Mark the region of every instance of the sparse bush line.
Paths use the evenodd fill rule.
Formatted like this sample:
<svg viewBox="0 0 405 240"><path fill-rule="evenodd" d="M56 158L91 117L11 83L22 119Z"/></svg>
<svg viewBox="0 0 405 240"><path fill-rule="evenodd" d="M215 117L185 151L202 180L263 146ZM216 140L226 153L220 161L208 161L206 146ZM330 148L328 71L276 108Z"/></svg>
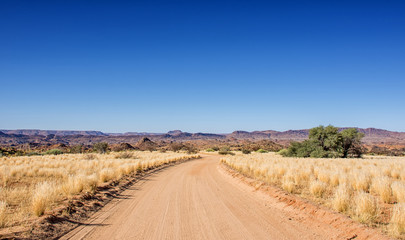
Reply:
<svg viewBox="0 0 405 240"><path fill-rule="evenodd" d="M69 154L55 155L0 158L0 179L2 188L0 190L0 227L12 226L14 223L23 221L33 216L41 216L47 211L53 208L59 202L81 193L93 194L98 186L107 182L118 180L125 176L136 174L168 164L189 160L200 156L181 153L175 153L169 152L165 153L153 152L119 152L121 153L101 154Z"/></svg>
<svg viewBox="0 0 405 240"><path fill-rule="evenodd" d="M378 226L393 236L405 239L405 207L403 207L405 203L405 158L395 157L374 157L368 156L363 159L337 159L295 158L283 157L274 153L253 153L248 155L239 153L234 156L225 156L220 160L225 165L248 177L279 187L290 193L297 194L345 214L362 223L373 226ZM381 215L382 211L385 215Z"/></svg>

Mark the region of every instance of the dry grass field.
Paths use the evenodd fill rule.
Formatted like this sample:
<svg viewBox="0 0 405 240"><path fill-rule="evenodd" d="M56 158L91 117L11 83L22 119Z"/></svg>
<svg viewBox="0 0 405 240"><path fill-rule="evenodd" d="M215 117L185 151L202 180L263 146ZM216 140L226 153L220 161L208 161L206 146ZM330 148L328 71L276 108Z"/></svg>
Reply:
<svg viewBox="0 0 405 240"><path fill-rule="evenodd" d="M380 227L391 235L402 239L405 235L405 157L398 157L366 156L362 159L324 159L302 158L291 158L283 157L275 153L255 153L247 155L238 154L221 158L221 162L245 175L262 181L270 185L278 186L285 190L324 205L345 214L358 221L374 227Z"/></svg>
<svg viewBox="0 0 405 240"><path fill-rule="evenodd" d="M0 227L5 227L19 224L35 216L41 216L46 211L55 207L58 203L75 195L86 192L91 193L95 191L97 186L112 180L117 180L126 175L132 174L169 163L198 157L198 155L191 155L183 153L178 153L168 152L164 153L156 152L119 152L121 153L99 154L73 154L21 157L0 158Z"/></svg>

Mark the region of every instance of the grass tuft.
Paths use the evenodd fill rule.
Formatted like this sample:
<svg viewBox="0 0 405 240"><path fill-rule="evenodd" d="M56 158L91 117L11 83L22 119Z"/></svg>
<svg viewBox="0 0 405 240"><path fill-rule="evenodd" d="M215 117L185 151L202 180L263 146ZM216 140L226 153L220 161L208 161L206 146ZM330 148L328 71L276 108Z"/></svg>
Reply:
<svg viewBox="0 0 405 240"><path fill-rule="evenodd" d="M398 237L405 233L405 205L404 203L400 203L395 205L392 210L392 216L390 222L390 227L389 229L393 235Z"/></svg>
<svg viewBox="0 0 405 240"><path fill-rule="evenodd" d="M375 197L365 192L358 192L355 197L354 199L355 205L354 214L357 220L363 223L371 223L375 220L377 219L378 213L378 204Z"/></svg>

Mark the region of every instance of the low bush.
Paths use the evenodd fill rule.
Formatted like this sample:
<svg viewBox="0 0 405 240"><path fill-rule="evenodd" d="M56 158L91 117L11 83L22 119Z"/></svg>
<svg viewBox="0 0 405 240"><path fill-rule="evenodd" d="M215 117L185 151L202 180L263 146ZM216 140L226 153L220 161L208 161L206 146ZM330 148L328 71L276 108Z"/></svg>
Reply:
<svg viewBox="0 0 405 240"><path fill-rule="evenodd" d="M83 151L83 145L75 145L70 148L70 153L82 153Z"/></svg>
<svg viewBox="0 0 405 240"><path fill-rule="evenodd" d="M219 151L218 153L221 155L235 155L233 154L235 153L231 152L230 147L226 146L224 147L222 147Z"/></svg>
<svg viewBox="0 0 405 240"><path fill-rule="evenodd" d="M108 149L108 143L104 142L99 142L97 143L96 143L93 145L93 149L97 152L103 154L107 153Z"/></svg>
<svg viewBox="0 0 405 240"><path fill-rule="evenodd" d="M169 144L168 149L174 152L178 152L184 148L184 145L182 143L178 142L173 142Z"/></svg>
<svg viewBox="0 0 405 240"><path fill-rule="evenodd" d="M276 153L280 154L279 155L283 156L287 156L288 154L288 150L286 149L282 149Z"/></svg>
<svg viewBox="0 0 405 240"><path fill-rule="evenodd" d="M29 152L25 155L28 156L37 156L42 155L40 153L36 152Z"/></svg>
<svg viewBox="0 0 405 240"><path fill-rule="evenodd" d="M59 155L64 153L59 149L52 149L47 151L43 154L48 155Z"/></svg>
<svg viewBox="0 0 405 240"><path fill-rule="evenodd" d="M194 154L198 152L198 149L193 145L189 143L185 143L187 144L184 144L183 149L184 150L189 154Z"/></svg>
<svg viewBox="0 0 405 240"><path fill-rule="evenodd" d="M246 149L242 149L242 153L245 154L249 154L252 152L250 150Z"/></svg>

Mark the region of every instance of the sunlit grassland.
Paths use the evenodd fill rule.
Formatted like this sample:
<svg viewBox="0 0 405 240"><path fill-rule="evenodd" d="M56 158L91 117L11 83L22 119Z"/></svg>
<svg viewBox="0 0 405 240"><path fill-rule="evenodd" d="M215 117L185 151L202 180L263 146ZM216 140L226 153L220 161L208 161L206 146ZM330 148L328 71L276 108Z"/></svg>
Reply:
<svg viewBox="0 0 405 240"><path fill-rule="evenodd" d="M405 157L366 156L361 159L347 159L331 158L327 159L311 158L295 158L283 157L275 153L254 153L249 155L238 154L234 156L227 156L220 159L224 164L245 175L264 182L268 184L277 186L291 193L310 199L347 215L360 222L370 225L382 227L391 234L398 237L404 237L405 231Z"/></svg>
<svg viewBox="0 0 405 240"><path fill-rule="evenodd" d="M42 216L44 212L53 208L60 202L80 193L94 193L97 187L104 183L114 180L118 180L127 175L135 174L166 164L191 159L199 156L182 153L167 152L165 153L155 152L137 152L125 152L105 154L72 154L23 157L7 157L0 158L0 227L16 225L35 216Z"/></svg>

